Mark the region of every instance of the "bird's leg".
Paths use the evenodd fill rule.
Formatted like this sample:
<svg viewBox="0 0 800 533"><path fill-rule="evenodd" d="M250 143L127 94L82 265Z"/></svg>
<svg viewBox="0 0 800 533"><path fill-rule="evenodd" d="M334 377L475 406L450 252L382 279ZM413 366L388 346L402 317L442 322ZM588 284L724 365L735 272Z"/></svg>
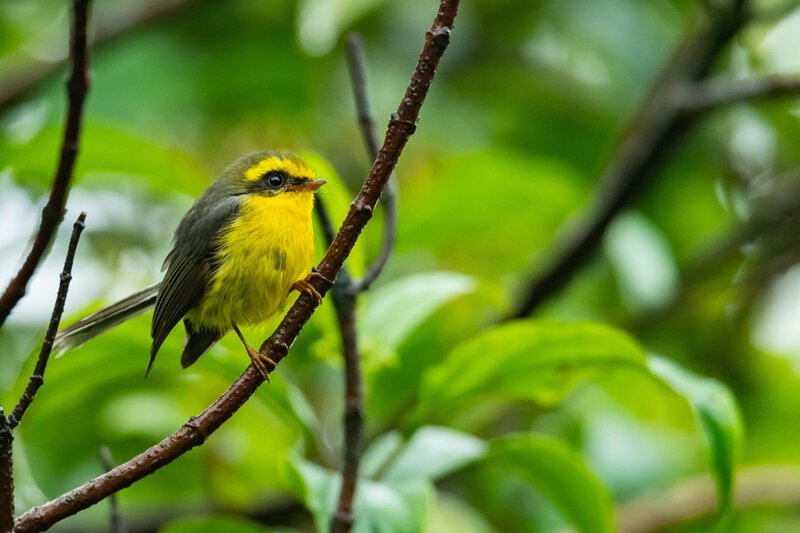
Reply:
<svg viewBox="0 0 800 533"><path fill-rule="evenodd" d="M245 347L250 358L253 364L260 373L266 382L270 382L269 372L264 363L265 361L274 367L276 364L273 360L251 347L244 337L236 324L231 325Z"/></svg>
<svg viewBox="0 0 800 533"><path fill-rule="evenodd" d="M314 268L311 273L303 279L297 281L292 284L292 289L302 293L305 293L311 296L315 299L318 307L322 302L322 296L310 282L313 278L321 279L331 284L333 283L326 278Z"/></svg>

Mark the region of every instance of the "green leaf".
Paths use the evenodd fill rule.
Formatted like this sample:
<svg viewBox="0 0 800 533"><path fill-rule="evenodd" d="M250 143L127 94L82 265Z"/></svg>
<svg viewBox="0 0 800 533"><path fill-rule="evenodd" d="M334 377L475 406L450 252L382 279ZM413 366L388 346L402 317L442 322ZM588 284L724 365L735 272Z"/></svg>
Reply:
<svg viewBox="0 0 800 533"><path fill-rule="evenodd" d="M431 272L409 276L392 282L374 291L370 296L369 300L360 317L361 331L366 339L390 349L394 349L418 326L443 305L456 298L474 290L476 283L473 277L451 272Z"/></svg>
<svg viewBox="0 0 800 533"><path fill-rule="evenodd" d="M697 376L666 358L651 355L648 362L651 372L676 393L688 401L704 432L708 442L711 459L711 471L717 485L720 511L723 513L729 509L731 503L734 483L735 469L743 443L743 423L735 398L729 389L716 380Z"/></svg>
<svg viewBox="0 0 800 533"><path fill-rule="evenodd" d="M360 478L353 507L356 520L353 531L357 533L384 532L412 533L422 530L434 495L434 490L430 483L421 480L410 482L391 483L374 481ZM318 531L327 531L337 503L341 478L339 473L333 472L296 455L291 455L289 462L289 470L291 486L296 496L301 499L312 514Z"/></svg>
<svg viewBox="0 0 800 533"><path fill-rule="evenodd" d="M645 369L646 360L643 351L628 335L609 327L587 323L563 324L532 321L520 321L494 327L456 347L443 363L429 372L421 387L418 415L424 415L428 421L433 413L441 417L449 410L469 401L474 402L485 397L496 399L526 399L546 404L554 404L562 400L578 385L596 377L600 371L628 367Z"/></svg>
<svg viewBox="0 0 800 533"><path fill-rule="evenodd" d="M262 525L254 521L239 517L215 516L206 516L208 517L179 519L170 522L158 530L162 533L268 533L273 530Z"/></svg>
<svg viewBox="0 0 800 533"><path fill-rule="evenodd" d="M558 508L566 519L580 531L584 533L602 533L614 531L614 509L611 495L589 469L580 455L557 439L533 434L514 434L497 439L491 443L490 453L486 460L497 463L520 476L533 485Z"/></svg>
<svg viewBox="0 0 800 533"><path fill-rule="evenodd" d="M383 469L392 457L401 449L403 442L402 437L399 431L392 431L379 436L373 440L365 450L361 458L360 471L363 476L369 478L373 478L378 477L378 473Z"/></svg>
<svg viewBox="0 0 800 533"><path fill-rule="evenodd" d="M487 449L486 443L478 438L449 428L436 426L428 426L419 429L412 437L401 453L391 465L383 478L387 481L396 482L426 479L431 480L436 480L484 456Z"/></svg>

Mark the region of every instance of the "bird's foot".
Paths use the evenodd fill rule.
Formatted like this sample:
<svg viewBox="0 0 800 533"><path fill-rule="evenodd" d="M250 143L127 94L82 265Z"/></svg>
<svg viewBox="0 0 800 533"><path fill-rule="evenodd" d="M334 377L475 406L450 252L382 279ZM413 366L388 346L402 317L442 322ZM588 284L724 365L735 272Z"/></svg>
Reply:
<svg viewBox="0 0 800 533"><path fill-rule="evenodd" d="M322 296L310 282L313 279L320 279L330 283L330 281L317 271L313 270L306 278L293 282L292 289L302 293L305 293L312 297L316 300L316 305L319 306L322 302Z"/></svg>
<svg viewBox="0 0 800 533"><path fill-rule="evenodd" d="M272 359L256 350L247 342L237 325L233 324L233 328L243 344L253 364L262 376L266 382L270 383L270 375L265 363L270 364L273 368L277 365Z"/></svg>
<svg viewBox="0 0 800 533"><path fill-rule="evenodd" d="M269 363L273 368L277 365L273 360L257 351L249 345L245 345L248 354L253 364L260 373L266 382L270 383L270 375L265 363Z"/></svg>

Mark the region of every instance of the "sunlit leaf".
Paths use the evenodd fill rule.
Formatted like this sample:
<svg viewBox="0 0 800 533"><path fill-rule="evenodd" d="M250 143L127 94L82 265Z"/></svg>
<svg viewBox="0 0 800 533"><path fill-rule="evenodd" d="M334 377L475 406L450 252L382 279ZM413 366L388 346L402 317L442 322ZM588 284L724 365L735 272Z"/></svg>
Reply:
<svg viewBox="0 0 800 533"><path fill-rule="evenodd" d="M443 363L429 372L421 387L418 413L439 418L461 404L478 401L482 398L526 399L548 404L559 402L578 385L598 376L598 372L630 367L644 369L646 362L642 349L628 336L612 328L594 324L565 324L531 321L521 321L491 328L456 347Z"/></svg>
<svg viewBox="0 0 800 533"><path fill-rule="evenodd" d="M731 391L720 382L695 375L666 358L651 355L648 364L651 371L669 387L689 402L705 434L711 456L711 471L717 484L720 510L724 512L730 506L732 497L736 464L741 454L743 437L743 424L737 403Z"/></svg>
<svg viewBox="0 0 800 533"><path fill-rule="evenodd" d="M395 348L421 323L444 304L473 290L475 286L475 279L462 274L447 272L432 272L412 275L395 281L377 289L370 295L367 304L361 314L361 331L364 338L388 348Z"/></svg>
<svg viewBox="0 0 800 533"><path fill-rule="evenodd" d="M452 472L482 457L486 452L486 444L479 438L444 427L428 426L419 429L411 438L397 458L393 462L382 479L391 482L404 482L424 479L435 480Z"/></svg>

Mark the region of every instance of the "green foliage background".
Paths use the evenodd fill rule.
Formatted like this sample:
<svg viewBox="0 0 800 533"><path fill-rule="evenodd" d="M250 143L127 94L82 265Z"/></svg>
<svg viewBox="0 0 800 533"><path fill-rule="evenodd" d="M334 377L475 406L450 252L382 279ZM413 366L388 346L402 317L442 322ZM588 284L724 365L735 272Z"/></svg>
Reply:
<svg viewBox="0 0 800 533"><path fill-rule="evenodd" d="M714 114L690 133L648 190L608 231L602 249L570 285L528 320L497 326L569 221L592 196L599 175L628 119L699 6L689 0L477 0L463 3L454 38L426 102L418 129L398 166L400 225L396 251L379 283L360 300L359 326L364 355L367 437L358 502L356 531L556 531L568 524L581 531L613 531L626 503L668 489L696 476L713 476L728 529L800 528L798 511L786 507L728 510L736 469L761 464L790 466L800 461L798 416L800 287L795 230L779 221L756 237L725 246L741 227L797 200L796 171L800 157L797 100L737 106ZM436 7L432 0L191 1L174 14L137 28L95 50L82 148L66 218L89 212L67 308L67 322L159 279L159 268L180 215L225 164L247 150L287 148L309 156L329 184L322 193L339 221L368 167L355 118L342 45L344 33L356 29L365 39L374 112L381 127L399 100ZM325 301L274 376L208 443L118 495L130 530L177 532L313 530L326 524L338 493L341 448L342 378L339 338L331 303ZM98 450L106 444L120 463L161 439L221 394L248 362L236 338L227 338L187 372L179 368L180 333L171 335L149 380L143 378L149 347L149 316L143 316L50 363L45 386L15 437L16 508L23 512L101 473ZM61 130L64 103L61 71L0 117L0 269L5 280L17 266L48 190ZM59 0L4 0L0 5L0 85L65 53L67 3ZM20 393L46 326L70 226L66 224L30 291L0 335L0 403L8 409ZM799 72L800 10L752 24L727 50L715 69L728 78ZM57 531L103 530L108 526L105 502L57 525ZM358 274L380 246L380 217L375 217L348 264ZM94 22L106 26L142 5L138 0L96 0ZM719 518L712 512L674 530L704 531ZM755 2L765 13L787 3ZM253 340L270 332L265 328L246 333Z"/></svg>

